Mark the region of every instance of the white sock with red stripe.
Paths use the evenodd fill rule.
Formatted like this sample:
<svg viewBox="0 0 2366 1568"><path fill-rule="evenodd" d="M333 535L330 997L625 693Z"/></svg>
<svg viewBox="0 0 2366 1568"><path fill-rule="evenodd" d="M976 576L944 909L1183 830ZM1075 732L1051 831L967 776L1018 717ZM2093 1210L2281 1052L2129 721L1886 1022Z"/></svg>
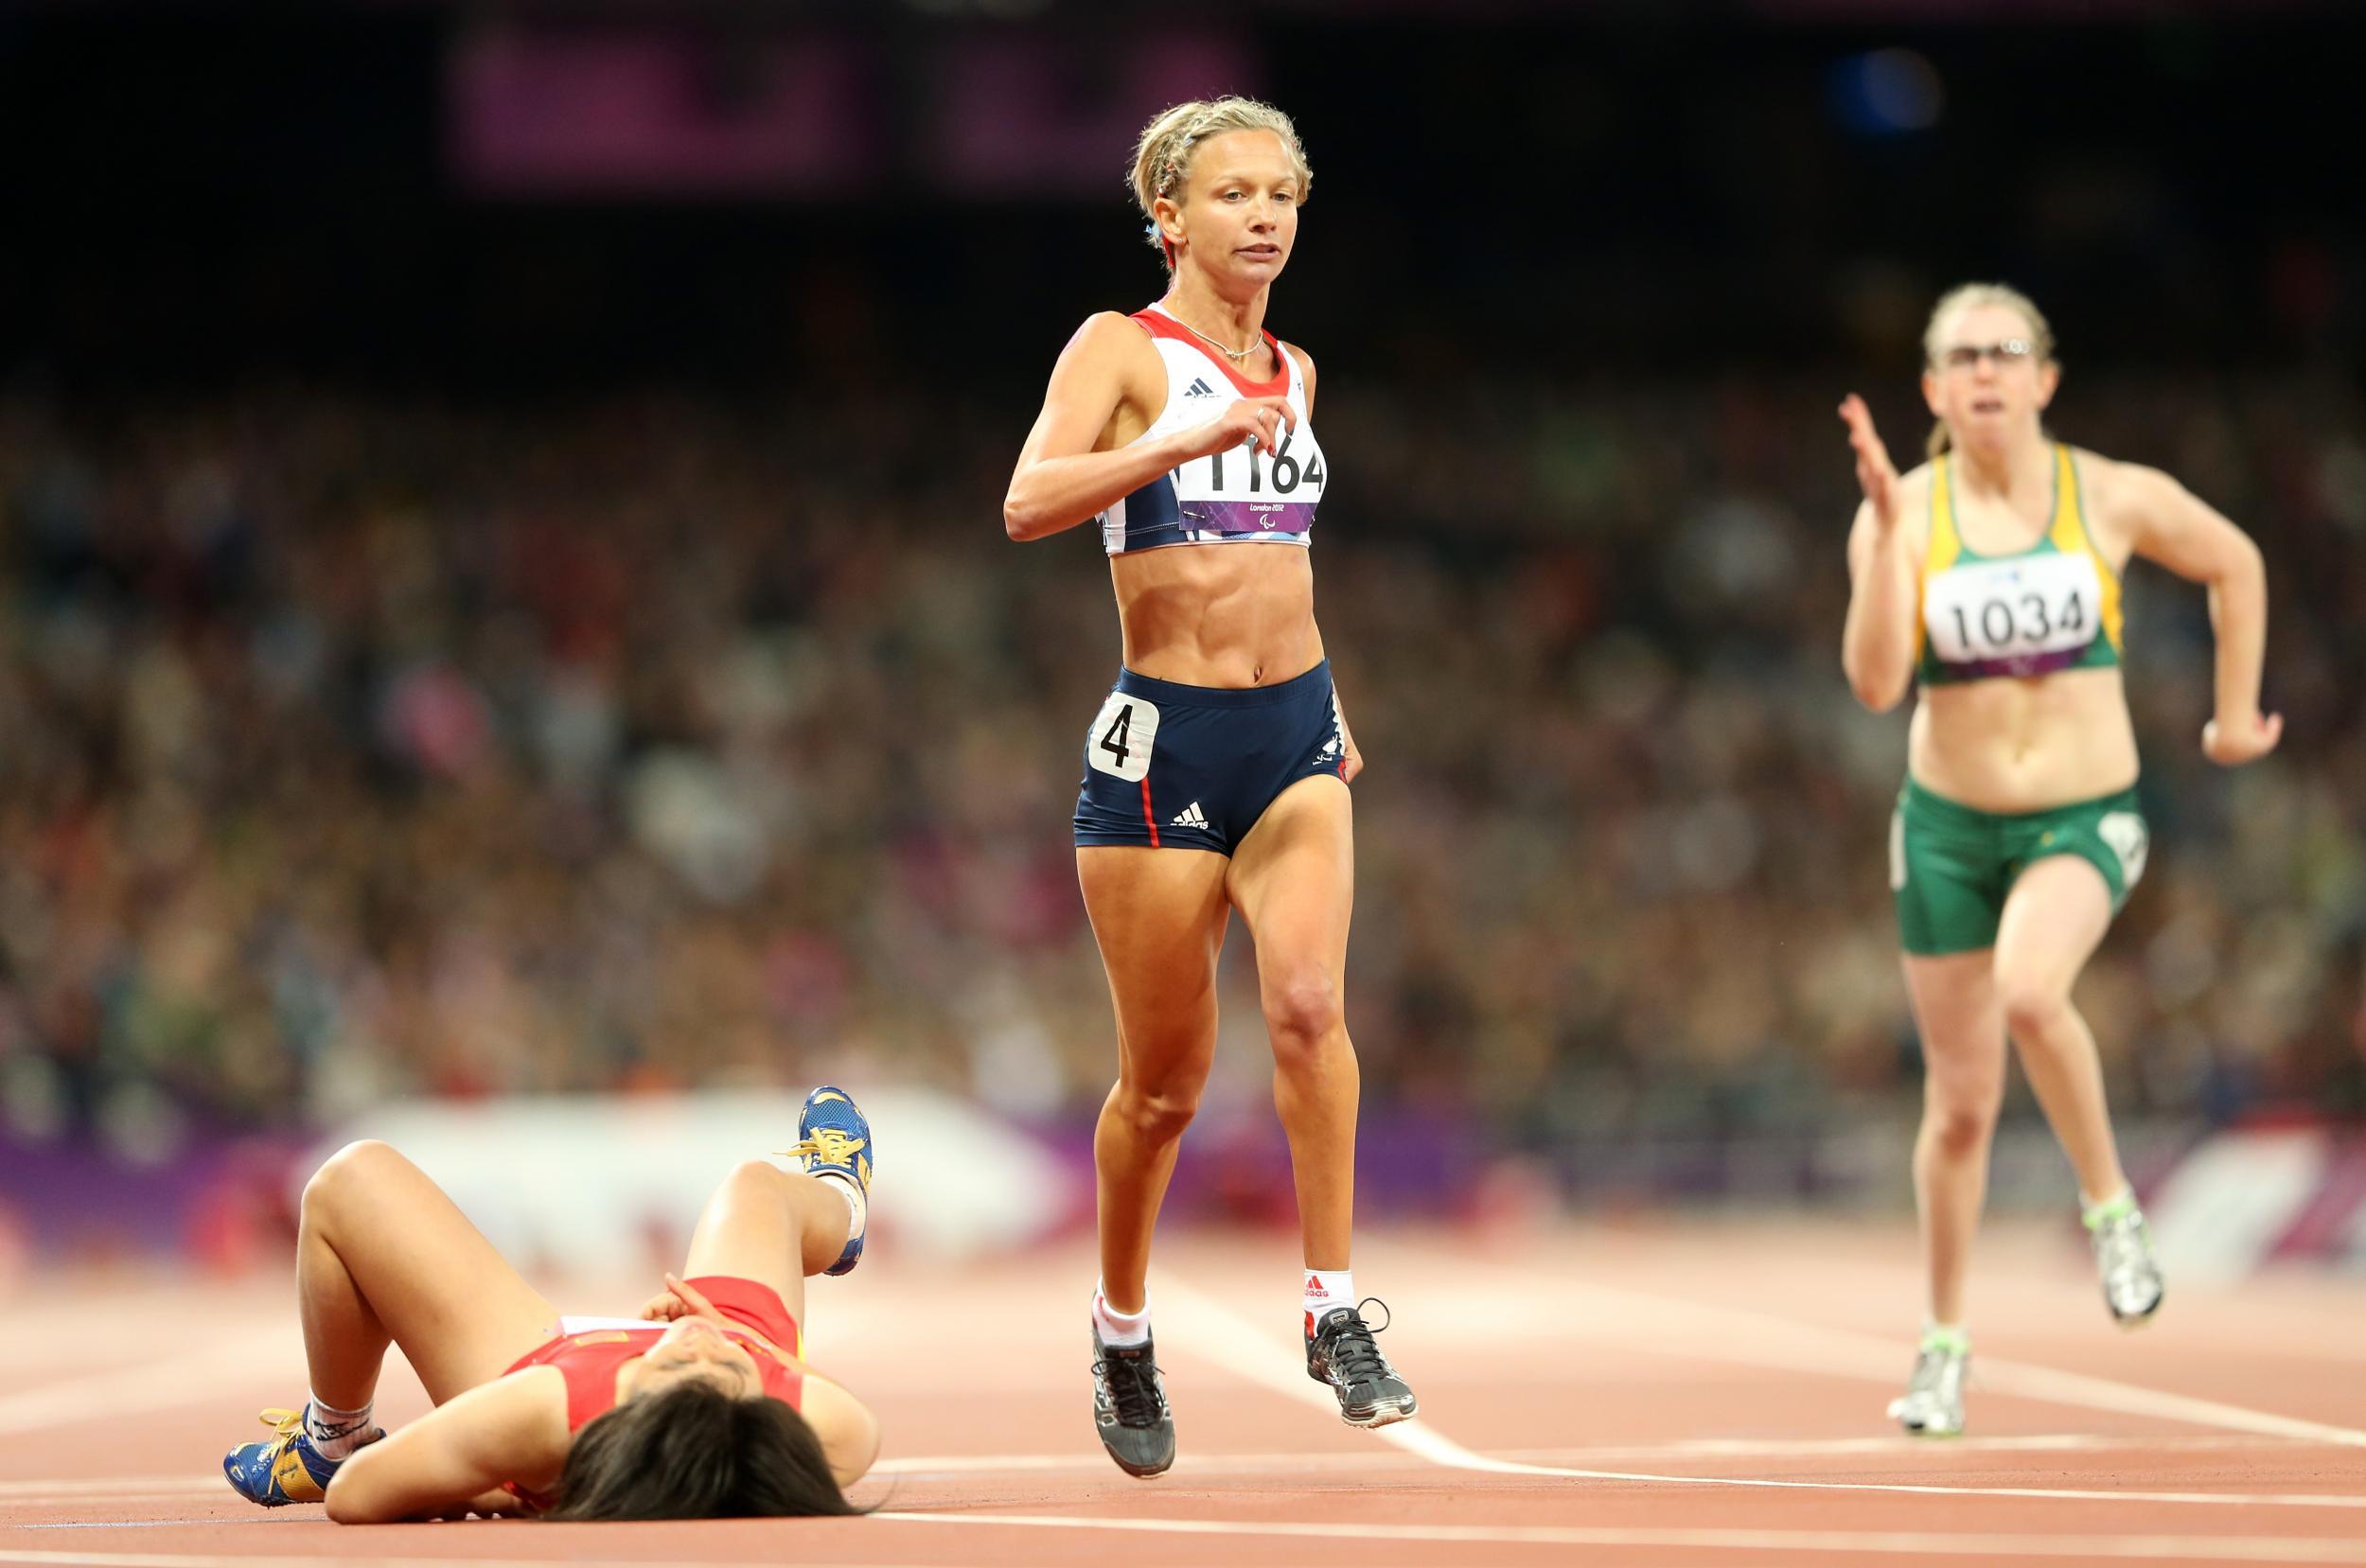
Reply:
<svg viewBox="0 0 2366 1568"><path fill-rule="evenodd" d="M1097 1283L1092 1305L1093 1321L1102 1343L1106 1346L1131 1348L1148 1343L1151 1337L1150 1313L1146 1297L1140 1310L1131 1313L1118 1312L1107 1303L1104 1287Z"/></svg>
<svg viewBox="0 0 2366 1568"><path fill-rule="evenodd" d="M1326 1313L1340 1307L1354 1308L1357 1303L1350 1269L1327 1270L1308 1269L1304 1275L1303 1296L1306 1332L1311 1337L1316 1325Z"/></svg>
<svg viewBox="0 0 2366 1568"><path fill-rule="evenodd" d="M371 1418L374 1401L367 1401L358 1410L344 1410L326 1405L315 1397L309 1400L304 1412L304 1433L311 1447L325 1459L342 1460L380 1434L372 1428Z"/></svg>

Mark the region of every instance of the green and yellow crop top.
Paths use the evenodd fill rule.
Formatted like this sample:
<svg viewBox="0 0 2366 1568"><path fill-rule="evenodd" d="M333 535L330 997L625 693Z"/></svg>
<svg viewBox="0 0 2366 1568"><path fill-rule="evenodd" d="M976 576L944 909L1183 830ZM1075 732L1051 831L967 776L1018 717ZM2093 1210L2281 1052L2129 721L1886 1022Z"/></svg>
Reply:
<svg viewBox="0 0 2366 1568"><path fill-rule="evenodd" d="M1919 590L1916 677L1925 684L2040 676L2063 670L2119 666L2122 659L2123 615L2119 576L2095 548L2085 522L2077 470L2069 448L2056 445L2055 502L2049 529L2030 549L2007 555L1982 555L1966 548L1956 526L1951 462L1944 453L1933 460L1928 547Z"/></svg>

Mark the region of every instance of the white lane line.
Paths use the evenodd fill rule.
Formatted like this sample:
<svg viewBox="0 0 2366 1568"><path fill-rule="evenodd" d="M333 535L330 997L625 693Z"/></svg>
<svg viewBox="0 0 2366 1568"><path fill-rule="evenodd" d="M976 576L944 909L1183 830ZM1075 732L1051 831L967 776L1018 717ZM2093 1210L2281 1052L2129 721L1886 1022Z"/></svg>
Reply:
<svg viewBox="0 0 2366 1568"><path fill-rule="evenodd" d="M1837 1455L1913 1455L1922 1461L1940 1453L1950 1455L1985 1453L2199 1453L2287 1451L2321 1446L2250 1435L2141 1436L2092 1434L2028 1434L1995 1436L1968 1436L1948 1439L1943 1445L1894 1432L1886 1436L1820 1438L1747 1437L1675 1439L1658 1443L1500 1451L1500 1456L1541 1463L1575 1463L1595 1458L1633 1458L1718 1456L1809 1457Z"/></svg>
<svg viewBox="0 0 2366 1568"><path fill-rule="evenodd" d="M1465 1448L1425 1419L1418 1418L1377 1429L1375 1436L1444 1468L1505 1475L1759 1489L1839 1491L1968 1497L1986 1496L2088 1502L2182 1504L2226 1506L2366 1508L2366 1494L2233 1493L2020 1488L1956 1485L1827 1481L1652 1473L1532 1464L1487 1455ZM1288 1353L1249 1321L1181 1280L1154 1270L1157 1290L1171 1323L1181 1317L1190 1350L1245 1381L1336 1415L1336 1400L1300 1373L1288 1368Z"/></svg>
<svg viewBox="0 0 2366 1568"><path fill-rule="evenodd" d="M1912 1455L1920 1459L1990 1453L2054 1452L2108 1453L2116 1452L2250 1453L2313 1446L2244 1436L2141 1436L2082 1434L1964 1436L1939 1444L1901 1436L1827 1438L1704 1438L1636 1444L1503 1450L1498 1457L1545 1465L1583 1463L1590 1460L1744 1456L1779 1458L1865 1454ZM212 1494L226 1486L218 1471L179 1474L0 1481L0 1503ZM1081 1451L1051 1454L889 1456L874 1466L871 1475L1055 1471L1074 1469L1097 1473L1111 1463L1101 1451ZM1369 1465L1373 1456L1360 1452L1184 1453L1177 1467L1224 1467L1263 1471L1284 1464L1350 1469Z"/></svg>
<svg viewBox="0 0 2366 1568"><path fill-rule="evenodd" d="M237 1387L253 1387L276 1370L299 1388L302 1369L300 1340L291 1323L210 1346L202 1356L185 1354L0 1397L0 1436L44 1431L62 1426L205 1403Z"/></svg>
<svg viewBox="0 0 2366 1568"><path fill-rule="evenodd" d="M2248 1453L2308 1447L2249 1436L2197 1436L2159 1439L2086 1435L2028 1435L1951 1440L1941 1448L1906 1436L1817 1439L1690 1439L1657 1444L1502 1451L1495 1457L1549 1469L1606 1460L1726 1458L1782 1459L1866 1455L1927 1459L1989 1453ZM156 1502L224 1494L226 1485L218 1474L0 1482L0 1503L22 1507ZM1368 1472L1377 1468L1414 1468L1438 1462L1423 1453L1296 1452L1183 1453L1174 1471L1179 1475L1271 1474L1290 1468L1315 1472ZM883 1459L864 1478L868 1480L1059 1473L1102 1474L1111 1467L1105 1454L1097 1452L1063 1454L910 1456Z"/></svg>
<svg viewBox="0 0 2366 1568"><path fill-rule="evenodd" d="M1972 1386L2033 1399L2139 1416L2155 1416L2183 1422L2343 1447L2366 1448L2366 1430L2336 1426L2048 1367L1990 1358L1979 1362Z"/></svg>
<svg viewBox="0 0 2366 1568"><path fill-rule="evenodd" d="M1941 1448L1927 1440L1898 1434L1879 1436L1822 1438L1755 1437L1678 1439L1655 1443L1505 1450L1497 1457L1543 1465L1568 1465L1590 1461L1744 1457L1778 1459L1868 1455L1930 1459L1936 1455L2022 1453L2073 1453L2260 1452L2315 1447L2246 1435L2156 1437L2087 1434L2023 1435L1950 1439ZM1111 1467L1103 1452L1077 1452L1067 1454L895 1456L874 1465L871 1475L915 1476L1080 1471L1098 1474ZM1361 1470L1381 1463L1430 1463L1424 1455L1293 1452L1184 1453L1177 1461L1177 1471L1203 1473L1262 1472L1287 1466L1316 1470Z"/></svg>
<svg viewBox="0 0 2366 1568"><path fill-rule="evenodd" d="M1928 1458L2011 1453L2253 1453L2311 1447L2243 1436L2153 1438L2067 1434L1959 1438L1937 1447L1925 1440L1898 1436L1814 1439L1708 1438L1634 1445L1506 1450L1497 1458L1545 1467L1580 1465L1590 1461L1710 1458L1782 1459L1862 1455ZM224 1494L227 1485L219 1474L0 1482L0 1505L28 1506L151 1502ZM1102 1474L1111 1468L1106 1454L1097 1452L1058 1454L896 1456L876 1463L865 1480L1049 1473ZM1268 1474L1289 1468L1318 1472L1367 1472L1377 1467L1412 1468L1436 1462L1424 1454L1294 1451L1182 1454L1174 1471L1179 1475Z"/></svg>
<svg viewBox="0 0 2366 1568"><path fill-rule="evenodd" d="M2006 1558L2127 1559L2151 1562L2170 1560L2366 1564L2366 1541L2262 1537L2161 1537L1710 1529L1333 1524L892 1511L872 1516L880 1521L1161 1534L1515 1545L1729 1550L1755 1555L1779 1550Z"/></svg>
<svg viewBox="0 0 2366 1568"><path fill-rule="evenodd" d="M1455 1259L1452 1265L1462 1287L1486 1299L1588 1303L1632 1331L1628 1335L1684 1356L1777 1369L1807 1370L1886 1383L1899 1383L1905 1362L1901 1340L1807 1324L1767 1313ZM2366 1430L2322 1423L2039 1365L1974 1355L1973 1388L2061 1404L2341 1447L2366 1447ZM1427 1256L1443 1263L1447 1255L1431 1250Z"/></svg>

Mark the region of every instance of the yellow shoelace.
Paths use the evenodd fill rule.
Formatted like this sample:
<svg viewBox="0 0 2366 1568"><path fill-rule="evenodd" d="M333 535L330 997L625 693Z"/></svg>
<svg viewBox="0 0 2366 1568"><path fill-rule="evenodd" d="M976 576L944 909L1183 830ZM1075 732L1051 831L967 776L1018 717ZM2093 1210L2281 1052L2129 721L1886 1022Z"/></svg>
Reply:
<svg viewBox="0 0 2366 1568"><path fill-rule="evenodd" d="M856 1156L867 1146L867 1139L855 1137L836 1129L817 1129L810 1137L780 1153L789 1156L813 1156L825 1165L854 1165Z"/></svg>

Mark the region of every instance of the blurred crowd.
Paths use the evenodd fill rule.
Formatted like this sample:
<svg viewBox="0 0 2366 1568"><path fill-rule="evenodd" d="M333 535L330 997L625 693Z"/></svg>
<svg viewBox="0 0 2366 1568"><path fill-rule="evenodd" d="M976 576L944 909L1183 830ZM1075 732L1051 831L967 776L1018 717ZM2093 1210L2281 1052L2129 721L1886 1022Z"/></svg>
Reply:
<svg viewBox="0 0 2366 1568"><path fill-rule="evenodd" d="M385 1096L809 1082L840 1069L939 1084L1045 1120L1088 1114L1114 1073L1108 998L1076 890L1068 825L1087 723L1118 663L1105 569L1091 529L1016 547L997 520L1024 418L1010 404L906 388L807 404L671 393L478 406L300 388L97 406L26 393L0 404L0 1096L9 1135L151 1144L183 1130L320 1125ZM1834 408L1841 379L1797 372L1726 379L1471 384L1420 400L1327 384L1320 423L1338 467L1315 545L1319 618L1368 772L1356 787L1359 889L1348 1001L1368 1103L1453 1112L1538 1150L1583 1139L1827 1127L1909 1103L1919 1078L1883 876L1887 816L1903 769L1905 716L1858 711L1837 667L1853 482ZM2269 699L2288 720L2283 751L2237 775L2201 759L2211 641L2203 593L2143 565L2129 578L2128 676L2156 841L2150 871L2081 989L2124 1114L2223 1119L2265 1107L2366 1109L2359 981L2366 939L2366 444L2358 386L2342 379L2074 377L2056 407L2065 438L2169 468L2260 538L2272 573ZM1222 1093L1262 1094L1253 986L1238 947L1227 968ZM1905 379L1876 400L1895 449L1918 447L1923 421Z"/></svg>

